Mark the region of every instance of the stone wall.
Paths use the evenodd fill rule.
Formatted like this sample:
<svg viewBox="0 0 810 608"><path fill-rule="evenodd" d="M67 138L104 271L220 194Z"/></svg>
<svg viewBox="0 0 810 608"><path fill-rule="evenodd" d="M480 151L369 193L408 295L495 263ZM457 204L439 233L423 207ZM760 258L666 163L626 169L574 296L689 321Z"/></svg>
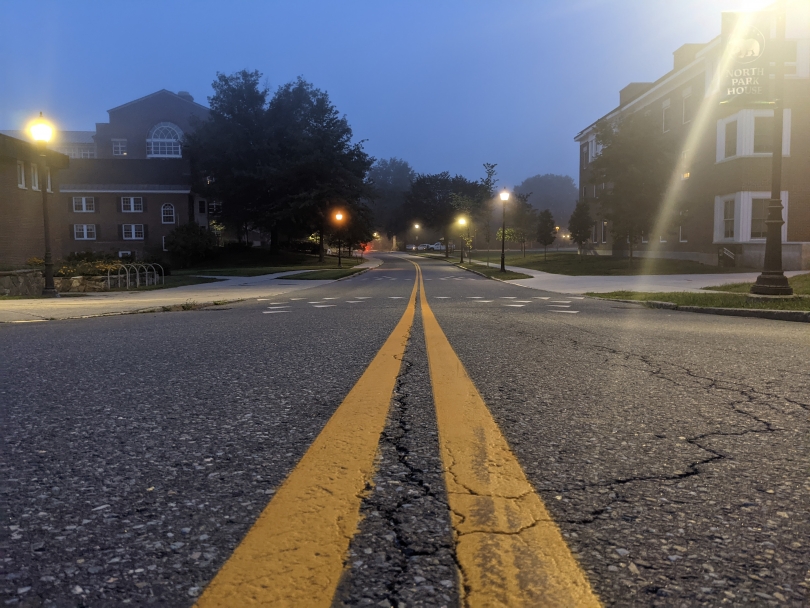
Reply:
<svg viewBox="0 0 810 608"><path fill-rule="evenodd" d="M45 281L41 270L0 271L0 295L25 296L35 296L40 295L44 287ZM95 292L109 289L106 276L79 276L77 277L54 277L54 283L58 292Z"/></svg>

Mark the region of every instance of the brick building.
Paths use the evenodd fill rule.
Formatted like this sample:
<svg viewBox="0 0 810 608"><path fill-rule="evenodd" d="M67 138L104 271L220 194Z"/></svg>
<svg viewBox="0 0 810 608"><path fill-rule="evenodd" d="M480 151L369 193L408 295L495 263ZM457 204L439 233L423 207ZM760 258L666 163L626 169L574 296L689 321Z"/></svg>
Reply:
<svg viewBox="0 0 810 608"><path fill-rule="evenodd" d="M49 169L44 176L40 175L39 163L41 158L38 150L32 143L0 134L0 266L17 267L24 265L25 261L33 257L43 258L44 254L44 226L41 188L45 187L48 194L49 214L51 221L50 236L52 251L59 252L62 246L63 234L54 221L56 201L59 197L58 180L59 171L68 167L69 159L65 155L49 150L46 157Z"/></svg>
<svg viewBox="0 0 810 608"><path fill-rule="evenodd" d="M632 83L620 91L620 105L603 118L618 120L629 113L644 112L660 117L658 123L664 135L675 139L681 153L681 162L668 195L668 204L678 212L657 223L655 233L644 237L637 250L640 256L688 259L716 265L721 255L739 266L761 268L764 256L766 200L770 198L774 111L765 104L747 106L721 103L729 91L725 82L728 76L727 43L722 35L705 44L686 44L674 52L674 68L656 81ZM799 2L788 3L784 87L782 201L784 206L783 261L785 269L810 269L810 26ZM580 146L580 198L592 203L592 216L596 219L591 240L594 251L601 254L623 254L627 244L613 241L610 224L603 219L598 201L602 184L591 184L590 163L599 152L596 140L596 121L574 137ZM774 29L766 24L764 45L770 43ZM773 78L767 78L766 90L772 95Z"/></svg>
<svg viewBox="0 0 810 608"><path fill-rule="evenodd" d="M59 245L52 246L56 258L72 252L91 251L139 257L159 256L164 249L164 239L177 225L191 221L208 226L208 203L192 192L190 164L182 155L182 138L193 129L194 120L206 120L209 110L195 101L187 92L160 91L109 110L109 123L97 123L95 132L77 131L58 132L51 148L67 153L71 157L69 169L62 171L60 193L55 193L52 220L52 232L59 235Z"/></svg>

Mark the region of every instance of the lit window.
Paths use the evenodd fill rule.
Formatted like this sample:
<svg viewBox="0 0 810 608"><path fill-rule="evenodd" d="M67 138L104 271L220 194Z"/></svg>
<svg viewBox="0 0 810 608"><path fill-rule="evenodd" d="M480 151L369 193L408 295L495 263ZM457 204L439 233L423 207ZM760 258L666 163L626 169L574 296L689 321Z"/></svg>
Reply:
<svg viewBox="0 0 810 608"><path fill-rule="evenodd" d="M95 224L74 224L74 236L75 240L96 240L96 228Z"/></svg>
<svg viewBox="0 0 810 608"><path fill-rule="evenodd" d="M36 163L31 163L31 188L34 190L39 190L39 184L38 167Z"/></svg>
<svg viewBox="0 0 810 608"><path fill-rule="evenodd" d="M723 217L724 223L724 238L730 239L734 239L734 222L735 200L725 200L724 205Z"/></svg>
<svg viewBox="0 0 810 608"><path fill-rule="evenodd" d="M162 205L162 224L175 224L175 209L173 204L166 204Z"/></svg>
<svg viewBox="0 0 810 608"><path fill-rule="evenodd" d="M113 139L112 142L113 156L127 156L127 139Z"/></svg>
<svg viewBox="0 0 810 608"><path fill-rule="evenodd" d="M126 213L130 213L143 212L143 199L140 197L121 197L121 208L122 212Z"/></svg>
<svg viewBox="0 0 810 608"><path fill-rule="evenodd" d="M183 133L177 126L167 122L163 122L154 126L150 131L147 140L147 157L181 157L181 141Z"/></svg>
<svg viewBox="0 0 810 608"><path fill-rule="evenodd" d="M94 197L73 197L73 211L81 213L82 212L95 212L95 208Z"/></svg>
<svg viewBox="0 0 810 608"><path fill-rule="evenodd" d="M751 239L762 239L766 238L766 222L768 210L768 199L752 199L751 216Z"/></svg>
<svg viewBox="0 0 810 608"><path fill-rule="evenodd" d="M23 161L17 161L17 183L18 187L24 189L26 188L25 173L25 167Z"/></svg>
<svg viewBox="0 0 810 608"><path fill-rule="evenodd" d="M140 224L123 224L122 227L122 235L124 240L144 240L144 225Z"/></svg>
<svg viewBox="0 0 810 608"><path fill-rule="evenodd" d="M681 155L681 179L686 180L690 178L690 173L689 168L687 162L687 155L688 151L684 150Z"/></svg>

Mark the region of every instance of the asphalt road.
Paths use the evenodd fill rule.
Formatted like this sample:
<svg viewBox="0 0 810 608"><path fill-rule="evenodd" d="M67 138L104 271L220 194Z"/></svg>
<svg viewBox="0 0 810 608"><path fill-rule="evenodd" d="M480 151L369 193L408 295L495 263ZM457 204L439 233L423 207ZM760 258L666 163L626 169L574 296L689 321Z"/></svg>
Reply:
<svg viewBox="0 0 810 608"><path fill-rule="evenodd" d="M351 279L281 296L207 310L86 319L1 327L0 411L3 434L0 552L3 602L19 606L191 606L236 547L377 353L404 313L416 272L402 256L388 256L383 266ZM439 262L419 259L433 312L602 603L615 606L776 605L805 606L810 600L810 422L810 337L802 324L663 311L541 292L488 280ZM421 321L417 312L379 448L377 471L363 498L358 533L351 539L334 606L458 606L459 580Z"/></svg>

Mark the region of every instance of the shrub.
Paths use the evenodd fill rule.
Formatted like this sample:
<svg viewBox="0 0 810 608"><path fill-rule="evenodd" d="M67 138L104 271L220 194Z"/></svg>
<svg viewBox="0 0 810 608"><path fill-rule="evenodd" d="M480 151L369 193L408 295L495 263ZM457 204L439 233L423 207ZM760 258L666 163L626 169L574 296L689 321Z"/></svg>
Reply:
<svg viewBox="0 0 810 608"><path fill-rule="evenodd" d="M178 226L166 237L165 244L173 261L181 267L186 266L202 261L211 255L216 245L216 235L205 227L190 223Z"/></svg>

